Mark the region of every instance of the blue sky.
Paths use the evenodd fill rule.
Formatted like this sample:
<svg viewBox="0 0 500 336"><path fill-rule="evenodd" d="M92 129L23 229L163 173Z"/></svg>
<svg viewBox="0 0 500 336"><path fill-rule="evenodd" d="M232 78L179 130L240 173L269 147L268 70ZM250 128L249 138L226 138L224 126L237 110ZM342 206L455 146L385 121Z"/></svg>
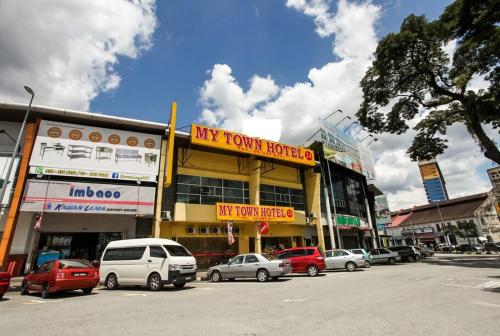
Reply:
<svg viewBox="0 0 500 336"><path fill-rule="evenodd" d="M175 99L179 105L179 125L187 125L197 118L201 110L198 100L200 88L208 78L207 72L217 63L230 65L242 88L248 89L248 79L255 74L262 76L271 75L279 85L291 85L305 79L309 70L314 67L320 67L333 59L331 39L318 36L314 31L314 23L308 16L286 7L285 1L253 0L244 1L226 0L158 1L156 9L158 24L153 39L153 47L136 59L121 57L115 68L122 78L117 90L97 96L91 103L91 111L163 122L168 120L169 103ZM403 0L399 1L373 1L382 6L382 16L375 28L378 38L398 29L403 19L410 14L424 15L432 19L436 18L450 2L442 0ZM331 8L335 12L335 1Z"/></svg>

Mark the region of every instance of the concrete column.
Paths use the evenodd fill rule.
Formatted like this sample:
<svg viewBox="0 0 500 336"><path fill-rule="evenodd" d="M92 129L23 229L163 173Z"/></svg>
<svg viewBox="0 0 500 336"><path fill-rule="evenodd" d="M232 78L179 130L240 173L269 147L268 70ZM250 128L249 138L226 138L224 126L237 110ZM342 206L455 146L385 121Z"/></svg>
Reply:
<svg viewBox="0 0 500 336"><path fill-rule="evenodd" d="M315 173L312 168L305 171L304 175L305 179L304 183L305 187L305 191L307 202L307 210L306 214L309 213L309 214L314 213L316 217L311 219L311 224L315 225L316 227L318 239L318 245L321 249L325 249L324 235L321 220L321 205L320 201L321 193L321 185L320 187L321 176L319 173Z"/></svg>
<svg viewBox="0 0 500 336"><path fill-rule="evenodd" d="M257 158L253 156L248 160L250 160L249 165L250 170L249 175L249 198L250 204L260 205L260 188L261 164L261 160L257 159ZM255 246L255 253L262 253L261 242L261 235L256 223L254 223L254 229L256 233Z"/></svg>

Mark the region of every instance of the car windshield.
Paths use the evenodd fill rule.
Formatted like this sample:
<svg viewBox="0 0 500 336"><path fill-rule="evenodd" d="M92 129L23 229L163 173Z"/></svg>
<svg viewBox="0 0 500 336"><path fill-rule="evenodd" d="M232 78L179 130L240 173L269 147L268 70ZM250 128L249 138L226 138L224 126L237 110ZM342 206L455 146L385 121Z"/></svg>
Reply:
<svg viewBox="0 0 500 336"><path fill-rule="evenodd" d="M167 250L171 256L191 256L191 253L186 249L182 246L178 245L164 245L164 246Z"/></svg>
<svg viewBox="0 0 500 336"><path fill-rule="evenodd" d="M59 268L65 269L78 268L93 268L94 266L87 261L83 260L60 260L59 263Z"/></svg>
<svg viewBox="0 0 500 336"><path fill-rule="evenodd" d="M268 254L262 254L263 257L270 261L273 260L277 260L278 258L272 255Z"/></svg>

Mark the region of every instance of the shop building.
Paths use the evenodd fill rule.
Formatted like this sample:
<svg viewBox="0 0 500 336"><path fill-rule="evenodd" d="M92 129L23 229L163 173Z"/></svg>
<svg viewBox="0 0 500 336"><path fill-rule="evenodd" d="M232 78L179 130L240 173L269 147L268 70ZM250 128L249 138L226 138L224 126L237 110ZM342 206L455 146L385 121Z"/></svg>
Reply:
<svg viewBox="0 0 500 336"><path fill-rule="evenodd" d="M488 197L488 193L482 193L419 206L409 209L404 209L392 214L392 224L389 225L388 230L391 233L393 245L411 245L424 244L430 247L433 247L440 243L456 245L463 244L468 244L468 239L449 233L448 227L456 226L460 223L470 222L474 224L477 230L477 236L470 238L472 243L480 243L487 240L485 231L480 219L477 215L478 211L480 212L481 206Z"/></svg>
<svg viewBox="0 0 500 336"><path fill-rule="evenodd" d="M161 147L166 125L103 115L35 106L31 112L24 138L24 147L14 193L3 230L1 256L3 267L17 268L14 274L33 269L42 254L50 252L70 257L93 260L98 259L107 243L112 240L141 237L148 237L152 235L153 220ZM6 115L23 120L26 105L4 104L1 108L2 116Z"/></svg>
<svg viewBox="0 0 500 336"><path fill-rule="evenodd" d="M174 239L188 248L196 256L201 269L238 253L267 252L289 247L318 245L323 246L322 228L319 221L320 207L320 175L314 171L314 153L307 149L251 137L236 133L193 124L190 134L176 136L175 145L173 184L164 191L163 204L164 220L161 225L161 237ZM228 232L233 234L234 243L230 243Z"/></svg>

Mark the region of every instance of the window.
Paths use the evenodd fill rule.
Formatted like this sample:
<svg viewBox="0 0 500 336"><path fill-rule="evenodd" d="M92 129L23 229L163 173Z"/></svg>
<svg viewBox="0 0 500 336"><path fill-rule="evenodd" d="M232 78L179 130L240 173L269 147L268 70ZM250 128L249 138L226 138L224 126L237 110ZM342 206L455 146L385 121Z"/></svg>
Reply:
<svg viewBox="0 0 500 336"><path fill-rule="evenodd" d="M103 258L103 261L127 260L140 260L144 253L146 247L131 247L129 248L117 248L107 249Z"/></svg>
<svg viewBox="0 0 500 336"><path fill-rule="evenodd" d="M88 262L83 260L76 261L78 260L60 260L59 263L59 268L62 269L81 268L92 268L95 267Z"/></svg>
<svg viewBox="0 0 500 336"><path fill-rule="evenodd" d="M249 186L248 182L233 180L220 179L216 178L204 177L186 175L178 174L177 179L176 200L180 203L203 204L214 204L218 202L249 204L249 194L248 190Z"/></svg>
<svg viewBox="0 0 500 336"><path fill-rule="evenodd" d="M315 249L307 249L307 255L314 255L315 251Z"/></svg>
<svg viewBox="0 0 500 336"><path fill-rule="evenodd" d="M371 251L370 254L373 255L379 255L379 250L375 249Z"/></svg>
<svg viewBox="0 0 500 336"><path fill-rule="evenodd" d="M333 252L331 251L326 251L326 257L332 257L333 256Z"/></svg>
<svg viewBox="0 0 500 336"><path fill-rule="evenodd" d="M149 247L150 251L150 257L162 258L166 258L167 256L164 250L159 246L151 246Z"/></svg>
<svg viewBox="0 0 500 336"><path fill-rule="evenodd" d="M192 254L186 249L183 246L179 245L163 245L171 256L191 256Z"/></svg>
<svg viewBox="0 0 500 336"><path fill-rule="evenodd" d="M286 252L280 253L277 257L280 259L285 259L290 257L290 252L288 251L284 251Z"/></svg>
<svg viewBox="0 0 500 336"><path fill-rule="evenodd" d="M234 265L238 265L243 263L244 256L237 256L231 260L230 264Z"/></svg>
<svg viewBox="0 0 500 336"><path fill-rule="evenodd" d="M292 250L291 252L291 256L293 257L297 257L306 256L306 250L304 249L295 249L297 250Z"/></svg>
<svg viewBox="0 0 500 336"><path fill-rule="evenodd" d="M51 271L53 269L55 261L49 261L51 262L47 262L40 267L36 272L37 273L47 273Z"/></svg>
<svg viewBox="0 0 500 336"><path fill-rule="evenodd" d="M344 256L348 255L345 251L337 250L338 251L334 251L333 256L336 257Z"/></svg>
<svg viewBox="0 0 500 336"><path fill-rule="evenodd" d="M260 200L261 205L265 205L282 206L292 207L297 210L305 210L304 201L304 191L300 189L289 188L270 185L266 185L262 184L260 187Z"/></svg>
<svg viewBox="0 0 500 336"><path fill-rule="evenodd" d="M247 255L245 259L245 263L255 263L259 262L258 258L254 255Z"/></svg>

